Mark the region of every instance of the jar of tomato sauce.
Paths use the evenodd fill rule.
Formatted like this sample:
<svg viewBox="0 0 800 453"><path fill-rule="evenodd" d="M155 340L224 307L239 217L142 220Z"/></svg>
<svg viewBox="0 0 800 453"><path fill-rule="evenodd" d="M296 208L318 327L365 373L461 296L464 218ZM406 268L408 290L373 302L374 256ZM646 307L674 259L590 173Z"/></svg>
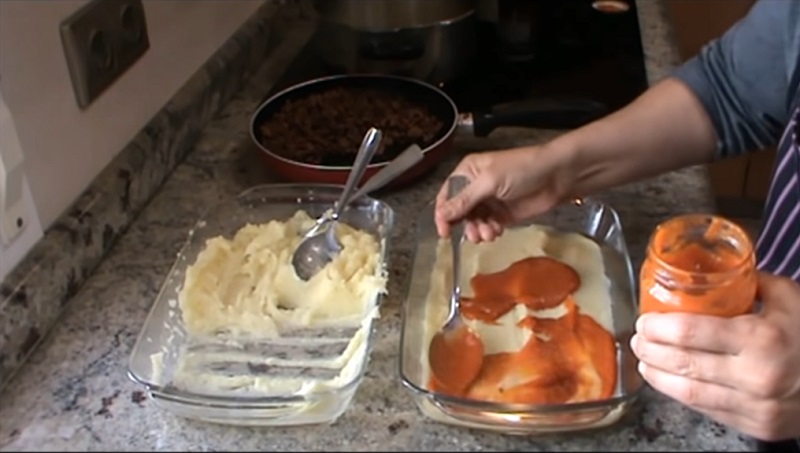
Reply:
<svg viewBox="0 0 800 453"><path fill-rule="evenodd" d="M657 226L650 238L645 259L640 272L640 313L655 312L685 312L730 317L752 312L754 308L757 278L753 243L745 232L736 224L721 217L703 214L692 214L672 218Z"/></svg>

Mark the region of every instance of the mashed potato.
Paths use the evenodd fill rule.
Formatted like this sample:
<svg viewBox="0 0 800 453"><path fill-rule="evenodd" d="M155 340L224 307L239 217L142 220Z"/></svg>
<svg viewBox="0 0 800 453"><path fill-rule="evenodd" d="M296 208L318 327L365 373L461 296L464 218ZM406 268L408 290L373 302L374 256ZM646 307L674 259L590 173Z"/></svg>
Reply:
<svg viewBox="0 0 800 453"><path fill-rule="evenodd" d="M310 280L304 281L297 276L291 264L291 258L304 233L315 222L305 211L298 211L289 220L245 225L232 238L216 237L209 239L193 264L187 268L178 301L187 337L178 354L170 382L182 390L199 394L228 396L303 395L346 385L358 374L366 360L367 340L374 318L378 316L377 296L386 290L386 274L381 262L381 245L373 235L339 222L336 234L343 247L342 252ZM154 367L162 367L163 357L153 357Z"/></svg>
<svg viewBox="0 0 800 453"><path fill-rule="evenodd" d="M222 331L257 336L277 336L282 331L305 327L358 324L369 312L378 293L385 291L386 278L380 266L380 245L374 236L339 222L336 235L343 246L342 252L328 265L307 282L297 277L291 263L292 254L301 240L301 234L313 225L314 221L304 211L299 211L286 222L274 221L259 225L247 225L240 229L232 239L217 237L210 239L193 264L187 269L179 300L187 332L194 335L211 334Z"/></svg>

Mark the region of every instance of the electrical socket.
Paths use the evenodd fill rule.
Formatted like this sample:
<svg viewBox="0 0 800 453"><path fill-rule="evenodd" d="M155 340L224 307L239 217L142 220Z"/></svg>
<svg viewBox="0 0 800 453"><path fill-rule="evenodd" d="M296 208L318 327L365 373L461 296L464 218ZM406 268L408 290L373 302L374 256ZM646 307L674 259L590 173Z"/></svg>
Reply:
<svg viewBox="0 0 800 453"><path fill-rule="evenodd" d="M77 102L80 108L84 109L89 105L143 55L149 47L149 39L142 0L92 0L60 23L60 32L71 79Z"/></svg>

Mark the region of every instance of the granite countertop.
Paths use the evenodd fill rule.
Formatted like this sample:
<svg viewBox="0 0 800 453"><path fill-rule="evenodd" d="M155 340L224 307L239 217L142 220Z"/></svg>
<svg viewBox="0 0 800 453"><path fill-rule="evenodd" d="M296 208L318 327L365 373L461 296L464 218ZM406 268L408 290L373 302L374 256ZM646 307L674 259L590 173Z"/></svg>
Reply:
<svg viewBox="0 0 800 453"><path fill-rule="evenodd" d="M518 437L447 426L424 419L400 382L397 371L402 283L407 275L414 243L411 226L424 204L430 201L444 178L461 157L468 152L544 142L555 133L539 130L501 129L484 139L458 135L454 153L429 175L412 186L382 196L396 210L397 220L390 269L389 293L378 322L378 336L367 374L347 412L332 425L289 428L261 428L225 426L184 419L159 409L126 374L128 357L149 309L189 229L209 203L270 180L255 157L247 130L250 114L299 46L290 39L302 40L305 35L300 26L270 56L204 129L188 155L173 171L75 294L49 334L45 337L0 396L0 447L4 450L283 450L474 450L531 451L550 450L748 450L747 439L647 389L634 409L616 425L590 432L561 435ZM648 234L659 221L681 212L714 210L704 169L690 168L598 195L619 211L635 266L639 266ZM649 80L658 80L676 63L676 54L658 2L639 1Z"/></svg>

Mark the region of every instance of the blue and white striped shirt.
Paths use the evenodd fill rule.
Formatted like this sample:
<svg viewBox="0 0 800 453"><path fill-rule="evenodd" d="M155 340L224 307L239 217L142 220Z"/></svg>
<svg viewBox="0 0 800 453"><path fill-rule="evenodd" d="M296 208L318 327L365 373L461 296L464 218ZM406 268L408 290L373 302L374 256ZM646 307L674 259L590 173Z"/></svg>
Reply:
<svg viewBox="0 0 800 453"><path fill-rule="evenodd" d="M800 145L798 138L800 111L800 69L800 0L758 0L745 17L719 38L706 45L697 56L676 70L674 76L686 83L700 99L712 120L718 136L718 157L723 158L777 145L778 150L756 249L759 269L800 281ZM771 443L759 442L759 451L800 452L800 439L793 441Z"/></svg>
<svg viewBox="0 0 800 453"><path fill-rule="evenodd" d="M800 282L800 146L797 133L800 110L796 107L780 143L770 189L765 207L765 214L756 249L760 269L774 274L786 276Z"/></svg>

